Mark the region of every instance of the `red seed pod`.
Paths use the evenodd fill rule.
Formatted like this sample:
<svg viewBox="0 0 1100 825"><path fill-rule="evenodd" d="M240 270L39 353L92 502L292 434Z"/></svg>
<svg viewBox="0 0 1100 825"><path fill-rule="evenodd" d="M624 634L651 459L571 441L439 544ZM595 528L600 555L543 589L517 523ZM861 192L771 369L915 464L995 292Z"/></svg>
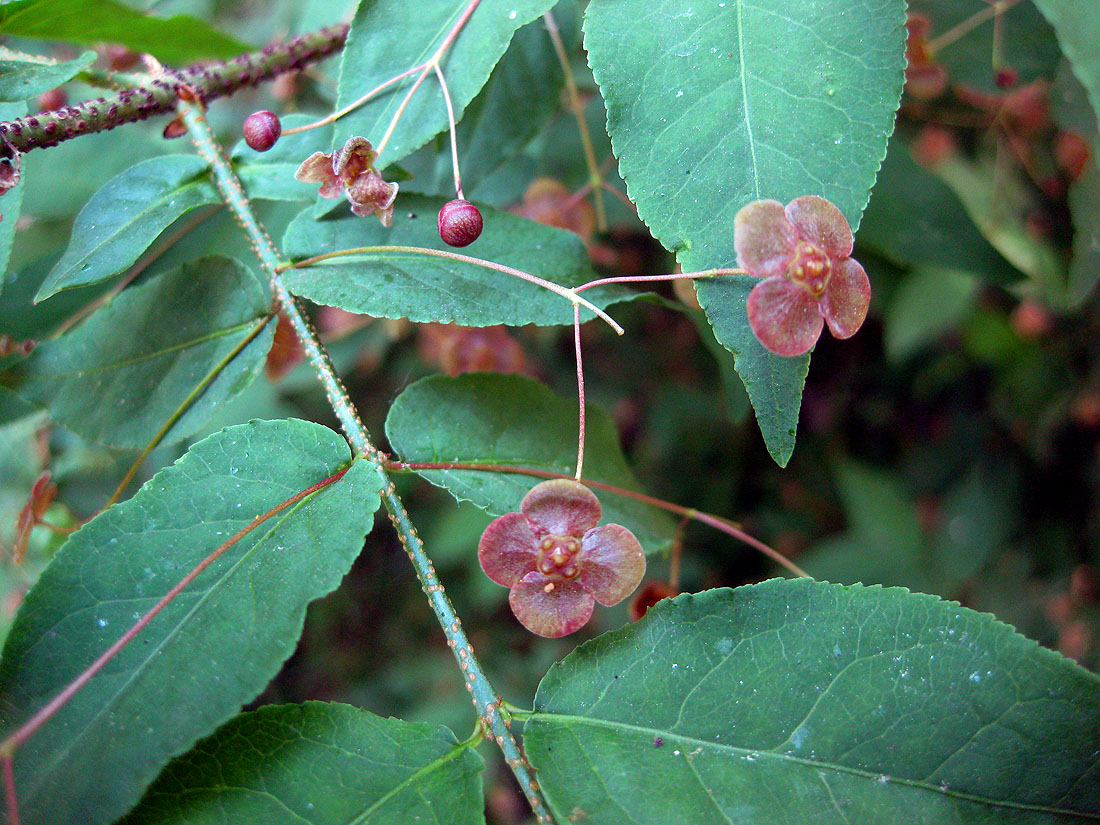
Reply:
<svg viewBox="0 0 1100 825"><path fill-rule="evenodd" d="M447 203L441 208L438 218L438 228L441 239L450 246L463 247L473 243L481 234L483 227L483 218L476 206L464 199L456 199Z"/></svg>
<svg viewBox="0 0 1100 825"><path fill-rule="evenodd" d="M281 122L275 114L266 110L261 110L248 115L243 124L242 131L246 144L256 151L263 152L272 148L281 134Z"/></svg>

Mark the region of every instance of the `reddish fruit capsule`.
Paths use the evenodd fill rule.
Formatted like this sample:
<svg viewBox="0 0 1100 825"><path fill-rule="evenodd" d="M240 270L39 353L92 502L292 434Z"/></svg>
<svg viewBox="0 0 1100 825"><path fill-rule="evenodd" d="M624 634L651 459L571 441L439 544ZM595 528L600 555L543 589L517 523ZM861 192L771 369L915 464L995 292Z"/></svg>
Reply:
<svg viewBox="0 0 1100 825"><path fill-rule="evenodd" d="M441 239L450 246L463 247L473 243L481 234L483 227L483 218L477 207L467 200L457 199L444 204L439 213L438 220L438 228Z"/></svg>
<svg viewBox="0 0 1100 825"><path fill-rule="evenodd" d="M270 111L260 110L249 115L244 121L242 130L245 141L249 147L257 151L262 152L271 149L281 135L281 123L278 117Z"/></svg>

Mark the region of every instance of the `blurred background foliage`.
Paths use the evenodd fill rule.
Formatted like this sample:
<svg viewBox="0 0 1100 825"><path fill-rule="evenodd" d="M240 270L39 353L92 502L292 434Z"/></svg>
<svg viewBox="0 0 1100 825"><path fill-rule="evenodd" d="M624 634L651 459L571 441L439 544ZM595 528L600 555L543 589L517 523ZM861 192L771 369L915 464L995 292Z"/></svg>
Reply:
<svg viewBox="0 0 1100 825"><path fill-rule="evenodd" d="M589 399L613 414L627 455L651 494L733 519L822 579L907 586L990 612L1095 671L1100 665L1100 400L1100 181L1096 120L1047 23L1029 1L962 31L985 0L912 0L907 85L894 138L858 235L856 256L870 272L874 293L870 321L850 342L823 336L812 360L793 459L783 471L767 455L730 360L692 310L691 285L670 284L657 299L616 306L624 339L593 323L584 328ZM65 247L74 216L95 190L135 160L189 148L161 136L167 117L27 154L23 207L0 304L0 541L0 633L63 537L41 527L31 530L25 561L12 559L17 520L38 475L48 468L59 490L44 519L61 527L76 525L103 505L136 454L86 443L5 389L1 373L21 357L20 343L48 339L112 284L64 292L35 307L30 298ZM467 196L580 233L600 271L617 275L668 272L674 263L629 209L604 130L604 109L581 50L581 2L562 0L556 11L606 178L607 232L598 232L578 130L542 21L524 27L459 130ZM256 704L320 699L352 702L376 713L467 728L472 722L461 678L394 534L377 528L341 589L312 606L299 649ZM468 329L373 319L319 307L314 316L373 435L381 437L386 411L401 389L423 375L489 369L533 375L567 398L576 394L570 329ZM507 611L506 590L489 582L477 567L475 547L489 515L411 477L401 491L490 675L507 698L525 705L546 668L575 644L627 620L627 605L601 612L577 637L544 641L524 632ZM255 47L350 17L354 3L325 0L129 2L159 14L194 13ZM264 376L219 412L200 437L248 418L304 417L335 425L321 389L287 331L280 329ZM231 147L245 115L258 108L323 115L332 106L338 58L211 105L210 118ZM746 583L777 574L762 556L694 523L683 530L678 586L687 591ZM249 262L247 242L224 210L215 210L143 274L143 278L215 248ZM403 162L403 191L449 194L449 142L443 136ZM524 806L498 770L487 797L493 822L523 822ZM303 204L263 200L256 208L274 238ZM42 96L40 109L100 94L76 80ZM81 50L7 38L9 47L69 60ZM146 461L135 485L180 454L187 444L160 448ZM134 56L108 44L98 49L100 68L121 67ZM668 579L671 558L652 559L649 579ZM524 96L531 83L551 93Z"/></svg>

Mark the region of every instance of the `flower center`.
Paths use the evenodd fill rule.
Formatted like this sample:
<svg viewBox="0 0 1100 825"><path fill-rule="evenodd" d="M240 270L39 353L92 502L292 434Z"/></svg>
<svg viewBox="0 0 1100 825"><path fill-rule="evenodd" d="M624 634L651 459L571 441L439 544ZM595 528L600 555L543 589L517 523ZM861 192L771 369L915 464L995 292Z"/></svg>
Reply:
<svg viewBox="0 0 1100 825"><path fill-rule="evenodd" d="M543 538L539 544L537 567L538 571L548 577L567 579L573 579L579 574L580 570L576 557L580 550L580 543L576 538L567 536L559 536L551 534Z"/></svg>
<svg viewBox="0 0 1100 825"><path fill-rule="evenodd" d="M831 274L831 261L825 253L813 244L805 241L800 241L795 248L795 255L789 267L788 273L791 280L805 287L816 297L821 295L824 291Z"/></svg>

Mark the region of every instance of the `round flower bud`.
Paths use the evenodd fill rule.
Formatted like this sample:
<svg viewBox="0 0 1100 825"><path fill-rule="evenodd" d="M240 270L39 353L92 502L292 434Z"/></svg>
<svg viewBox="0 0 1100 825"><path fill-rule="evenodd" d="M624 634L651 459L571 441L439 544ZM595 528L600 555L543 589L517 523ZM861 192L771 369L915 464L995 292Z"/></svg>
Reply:
<svg viewBox="0 0 1100 825"><path fill-rule="evenodd" d="M247 145L256 151L263 152L271 149L281 135L281 123L278 117L270 111L260 110L249 115L244 121L242 129L244 139Z"/></svg>
<svg viewBox="0 0 1100 825"><path fill-rule="evenodd" d="M444 204L439 213L438 220L438 228L441 239L450 246L463 247L472 243L480 236L483 226L483 218L477 207L468 201L461 199L457 199Z"/></svg>

